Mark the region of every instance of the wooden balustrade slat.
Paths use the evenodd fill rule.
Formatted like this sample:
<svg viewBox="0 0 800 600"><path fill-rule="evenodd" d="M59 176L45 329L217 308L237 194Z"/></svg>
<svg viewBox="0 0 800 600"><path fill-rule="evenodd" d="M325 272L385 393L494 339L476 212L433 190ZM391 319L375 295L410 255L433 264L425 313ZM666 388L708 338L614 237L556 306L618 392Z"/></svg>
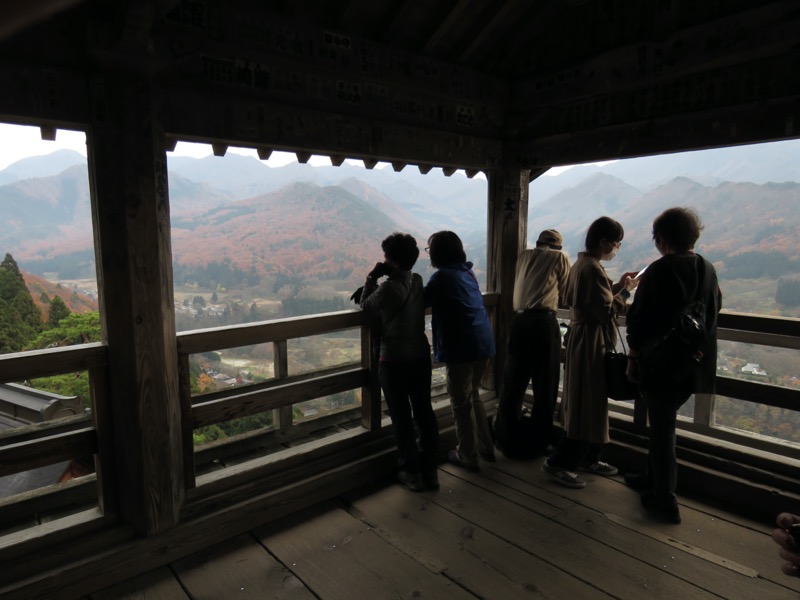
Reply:
<svg viewBox="0 0 800 600"><path fill-rule="evenodd" d="M800 338L800 319L794 318L757 315L726 311L722 311L719 316L719 328L726 329L738 330L782 336L791 336Z"/></svg>
<svg viewBox="0 0 800 600"><path fill-rule="evenodd" d="M277 386L269 389L247 392L230 397L197 404L193 408L193 428L196 428L247 416L273 409L325 396L360 387L366 383L369 371L360 367L341 373L314 378L309 380Z"/></svg>
<svg viewBox="0 0 800 600"><path fill-rule="evenodd" d="M177 335L178 352L182 354L191 354L222 349L305 337L360 327L368 317L361 310L347 310L332 313L283 319L275 321L228 326L181 333Z"/></svg>
<svg viewBox="0 0 800 600"><path fill-rule="evenodd" d="M0 356L0 383L14 382L47 376L79 371L86 371L90 369L107 365L107 347L100 343L91 343L77 346L28 351L24 352Z"/></svg>
<svg viewBox="0 0 800 600"><path fill-rule="evenodd" d="M0 447L34 440L49 437L60 434L84 429L91 424L91 419L89 415L77 415L59 419L26 425L22 427L0 431Z"/></svg>
<svg viewBox="0 0 800 600"><path fill-rule="evenodd" d="M716 394L740 400L762 404L773 407L782 408L795 411L800 411L800 390L791 389L768 384L723 377L716 377Z"/></svg>
<svg viewBox="0 0 800 600"><path fill-rule="evenodd" d="M8 475L67 460L78 457L90 456L97 452L97 436L94 427L87 427L76 431L56 435L46 438L17 443L0 448L0 476Z"/></svg>
<svg viewBox="0 0 800 600"><path fill-rule="evenodd" d="M239 396L245 392L252 392L270 389L280 386L318 378L322 376L331 375L347 372L359 367L360 363L351 362L333 367L322 368L316 371L306 372L279 378L276 372L276 378L264 381L233 387L225 388L192 396L192 405L203 404L212 400L220 400Z"/></svg>

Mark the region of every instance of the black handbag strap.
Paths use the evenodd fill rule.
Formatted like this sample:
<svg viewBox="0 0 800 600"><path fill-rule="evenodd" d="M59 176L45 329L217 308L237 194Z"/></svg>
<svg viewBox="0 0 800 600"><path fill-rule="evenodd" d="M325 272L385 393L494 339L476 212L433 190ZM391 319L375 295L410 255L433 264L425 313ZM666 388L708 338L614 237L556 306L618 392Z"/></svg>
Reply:
<svg viewBox="0 0 800 600"><path fill-rule="evenodd" d="M611 322L616 329L617 330L618 338L622 344L624 354L627 354L627 349L623 338L621 334L620 328L616 316L616 314L612 314L611 318ZM612 352L616 353L616 346L612 342L610 334L609 336L609 331L607 327L604 327L603 330L606 343L606 352Z"/></svg>

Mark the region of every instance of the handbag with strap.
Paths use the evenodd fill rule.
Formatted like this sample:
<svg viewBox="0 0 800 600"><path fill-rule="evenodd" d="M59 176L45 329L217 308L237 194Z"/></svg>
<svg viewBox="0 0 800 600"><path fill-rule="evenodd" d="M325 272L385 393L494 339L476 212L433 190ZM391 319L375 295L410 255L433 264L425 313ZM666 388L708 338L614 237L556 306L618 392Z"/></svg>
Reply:
<svg viewBox="0 0 800 600"><path fill-rule="evenodd" d="M606 396L615 400L634 400L639 396L638 384L629 381L626 374L628 361L627 351L623 340L619 330L619 325L614 317L613 322L617 330L619 338L623 346L623 352L617 352L616 348L611 342L610 335L606 345L606 350L604 358L604 365L606 380Z"/></svg>
<svg viewBox="0 0 800 600"><path fill-rule="evenodd" d="M671 327L665 335L655 339L646 344L639 353L639 363L643 379L650 384L680 383L694 377L704 356L702 351L708 337L706 322L706 300L710 294L712 277L712 270L707 267L703 258L698 256L697 275L697 287L693 297L675 317Z"/></svg>

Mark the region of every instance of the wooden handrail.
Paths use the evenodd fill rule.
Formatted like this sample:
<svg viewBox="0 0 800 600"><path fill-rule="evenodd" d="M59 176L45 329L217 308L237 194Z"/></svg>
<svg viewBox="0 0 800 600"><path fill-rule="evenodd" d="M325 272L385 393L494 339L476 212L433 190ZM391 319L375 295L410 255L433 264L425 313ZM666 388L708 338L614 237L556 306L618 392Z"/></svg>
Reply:
<svg viewBox="0 0 800 600"><path fill-rule="evenodd" d="M0 383L15 382L34 378L87 370L98 367L106 367L108 362L106 345L99 343L90 343L76 346L29 351L6 355L0 355Z"/></svg>
<svg viewBox="0 0 800 600"><path fill-rule="evenodd" d="M192 410L193 427L201 427L220 422L248 416L262 412L360 387L367 382L368 370L360 368L353 368L345 372L317 377L280 385L271 388L252 391L245 391L229 397L195 404Z"/></svg>
<svg viewBox="0 0 800 600"><path fill-rule="evenodd" d="M97 452L97 437L94 428L88 427L79 430L53 435L49 437L9 444L0 448L0 476L3 476L83 456L91 456Z"/></svg>
<svg viewBox="0 0 800 600"><path fill-rule="evenodd" d="M361 327L367 323L368 314L358 310L348 310L317 315L295 317L277 320L184 332L177 334L178 354L194 354L228 348L252 345L318 335L342 330Z"/></svg>

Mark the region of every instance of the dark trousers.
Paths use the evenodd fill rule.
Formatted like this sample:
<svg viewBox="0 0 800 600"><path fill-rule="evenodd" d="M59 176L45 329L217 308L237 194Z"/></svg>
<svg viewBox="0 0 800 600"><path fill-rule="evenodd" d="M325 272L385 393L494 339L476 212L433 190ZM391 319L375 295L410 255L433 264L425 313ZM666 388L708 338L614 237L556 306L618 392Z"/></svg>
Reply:
<svg viewBox="0 0 800 600"><path fill-rule="evenodd" d="M430 357L419 360L403 362L379 362L379 381L385 397L393 425L398 452L398 469L414 473L435 471L438 465L438 424L431 403L431 366ZM417 445L416 434L414 427L415 421L419 432L421 450Z"/></svg>
<svg viewBox="0 0 800 600"><path fill-rule="evenodd" d="M577 471L580 465L590 465L600 460L602 452L603 444L593 444L583 440L572 439L565 436L561 440L548 460L549 465L572 471Z"/></svg>
<svg viewBox="0 0 800 600"><path fill-rule="evenodd" d="M654 496L661 502L670 503L676 501L675 492L677 481L676 432L677 412L690 396L692 392L672 389L652 389L643 391L643 396L647 404L648 415L650 423L650 432L647 475L651 483Z"/></svg>
<svg viewBox="0 0 800 600"><path fill-rule="evenodd" d="M495 436L503 450L508 450L514 453L532 453L543 451L552 442L554 410L556 405L560 372L560 351L561 341L559 325L553 311L537 310L516 313L511 321L507 360L504 371L503 386L497 410L495 426ZM531 380L533 391L533 404L530 427L522 428L521 413L525 390Z"/></svg>

